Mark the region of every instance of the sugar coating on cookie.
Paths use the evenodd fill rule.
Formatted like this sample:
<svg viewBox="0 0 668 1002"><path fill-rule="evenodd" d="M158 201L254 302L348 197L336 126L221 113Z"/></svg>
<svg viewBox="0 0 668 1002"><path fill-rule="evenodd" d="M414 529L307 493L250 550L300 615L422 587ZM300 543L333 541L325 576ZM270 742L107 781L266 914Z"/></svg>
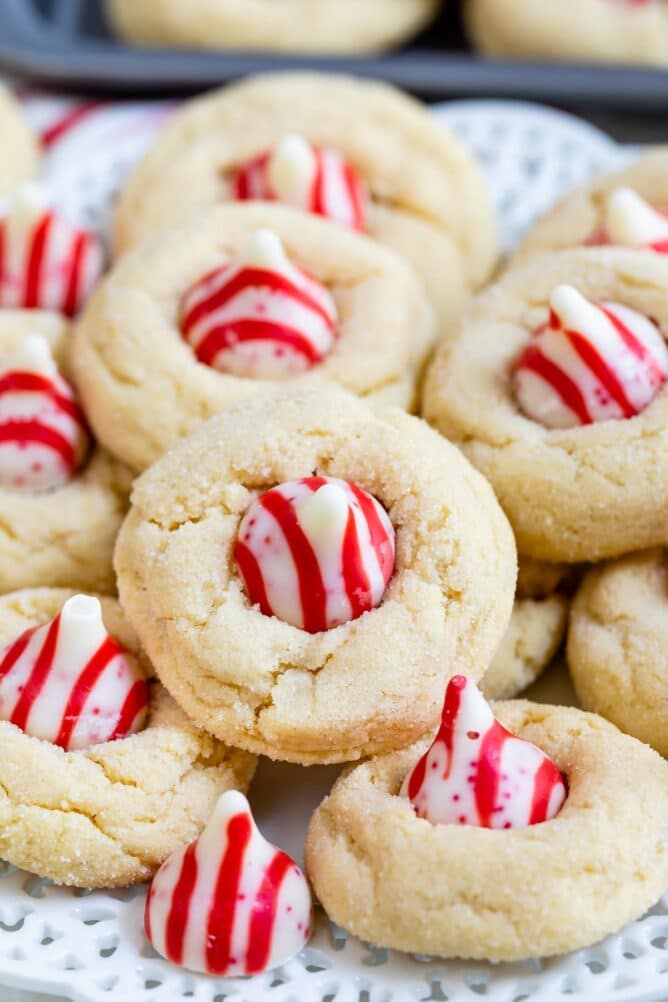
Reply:
<svg viewBox="0 0 668 1002"><path fill-rule="evenodd" d="M668 253L668 210L659 209L652 206L634 190L628 187L620 187L613 190L606 200L602 225L588 242L595 245L612 244L649 249L659 253Z"/></svg>
<svg viewBox="0 0 668 1002"><path fill-rule="evenodd" d="M147 681L136 660L108 634L103 622L99 598L83 595L76 595L67 600L55 618L43 625L28 629L7 645L0 655L0 718L14 724L29 735L58 745L68 751L119 739L141 730L146 720L149 694Z"/></svg>
<svg viewBox="0 0 668 1002"><path fill-rule="evenodd" d="M163 864L153 879L145 907L145 929L148 940L160 954L173 962L198 972L227 976L258 974L280 965L296 954L309 939L311 927L311 896L305 876L292 858L265 839L257 828L246 797L238 791L228 791L221 796L209 822L198 839L173 853Z"/></svg>
<svg viewBox="0 0 668 1002"><path fill-rule="evenodd" d="M198 360L223 372L254 379L285 379L306 371L322 361L334 345L338 332L338 315L335 302L325 286L289 259L279 237L269 229L260 229L254 233L241 254L202 278L187 292L182 303L181 328L184 339L190 344Z"/></svg>
<svg viewBox="0 0 668 1002"><path fill-rule="evenodd" d="M327 218L339 224L358 231L366 230L368 194L364 182L349 162L336 150L319 148L299 134L287 134L271 149L256 157L237 171L231 180L231 191L234 198L241 200L253 199L278 201Z"/></svg>
<svg viewBox="0 0 668 1002"><path fill-rule="evenodd" d="M0 308L46 309L60 312L69 317L76 315L101 276L104 266L104 255L101 243L92 233L75 225L51 209L40 187L30 182L20 188L10 202L7 210L0 222Z"/></svg>
<svg viewBox="0 0 668 1002"><path fill-rule="evenodd" d="M668 378L668 350L661 332L653 321L635 310L616 302L592 302L571 285L559 285L551 293L549 321L538 329L520 356L514 372L514 384L517 400L525 415L549 428L568 428L600 421L635 417L647 407Z"/></svg>
<svg viewBox="0 0 668 1002"><path fill-rule="evenodd" d="M447 686L440 729L433 743L407 776L401 792L411 800L417 815L435 824L456 824L498 829L522 828L544 822L556 816L566 799L566 786L558 768L545 753L529 742L512 734L498 721L474 682L466 676L453 676Z"/></svg>
<svg viewBox="0 0 668 1002"><path fill-rule="evenodd" d="M395 557L395 532L387 513L375 498L356 484L332 477L314 476L284 483L264 493L251 504L240 524L235 550L235 558L251 602L260 606L261 611L312 633L323 631L353 620L379 605L394 571Z"/></svg>
<svg viewBox="0 0 668 1002"><path fill-rule="evenodd" d="M89 449L90 438L85 417L71 386L59 373L47 340L39 335L29 335L11 355L0 362L0 488L36 491L56 488L68 482L82 463Z"/></svg>

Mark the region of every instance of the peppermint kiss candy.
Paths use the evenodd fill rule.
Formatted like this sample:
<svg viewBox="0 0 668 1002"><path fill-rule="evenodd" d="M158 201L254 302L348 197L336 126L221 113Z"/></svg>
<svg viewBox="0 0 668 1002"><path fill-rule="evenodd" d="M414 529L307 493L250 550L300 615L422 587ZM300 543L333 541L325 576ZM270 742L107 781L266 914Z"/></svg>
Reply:
<svg viewBox="0 0 668 1002"><path fill-rule="evenodd" d="M252 237L244 253L234 260L204 277L187 292L183 302L181 328L184 339L190 344L200 362L236 376L260 379L284 379L305 371L322 361L333 345L337 335L338 317L334 300L323 285L289 260L279 238L270 230L259 230Z"/></svg>
<svg viewBox="0 0 668 1002"><path fill-rule="evenodd" d="M89 232L77 227L49 209L40 189L34 185L24 185L10 203L8 210L0 222L0 307L55 310L70 317L76 315L102 274L104 257L100 242Z"/></svg>
<svg viewBox="0 0 668 1002"><path fill-rule="evenodd" d="M57 744L68 752L124 737L143 728L148 707L148 685L135 659L108 634L103 623L99 599L77 594L67 601L58 615L46 625L26 630L0 654L0 719L13 723L27 734Z"/></svg>
<svg viewBox="0 0 668 1002"><path fill-rule="evenodd" d="M232 179L232 192L235 199L279 201L311 213L323 216L336 223L363 232L366 227L367 196L365 186L352 166L337 151L315 147L300 135L287 135L270 151L262 154L240 169Z"/></svg>
<svg viewBox="0 0 668 1002"><path fill-rule="evenodd" d="M0 365L0 487L17 489L44 490L60 486L70 479L84 459L90 442L86 421L71 387L59 374L47 341L39 335L27 337L17 351Z"/></svg>
<svg viewBox="0 0 668 1002"><path fill-rule="evenodd" d="M356 484L333 478L315 476L282 484L261 495L250 506L240 524L235 551L235 558L251 602L260 606L262 611L313 634L355 619L379 605L394 569L395 535L390 519L378 501Z"/></svg>
<svg viewBox="0 0 668 1002"><path fill-rule="evenodd" d="M311 897L306 877L292 859L265 839L256 827L247 799L238 791L228 791L220 797L211 819L197 840L173 853L154 876L145 907L145 929L148 940L163 957L194 971L226 976L254 974L269 970L287 961L303 947L310 937Z"/></svg>
<svg viewBox="0 0 668 1002"><path fill-rule="evenodd" d="M550 299L551 312L548 323L536 332L520 357L514 375L515 394L525 415L549 428L568 428L611 419L631 418L642 412L653 399L668 377L668 350L660 331L650 319L623 305L610 302L592 303L571 286L556 287Z"/></svg>
<svg viewBox="0 0 668 1002"><path fill-rule="evenodd" d="M405 780L401 793L410 799L418 816L436 824L457 824L499 829L522 828L552 819L559 811L566 797L566 787L560 772L551 760L536 746L511 734L496 719L476 685L466 676L453 676L447 687L440 729L432 745Z"/></svg>
<svg viewBox="0 0 668 1002"><path fill-rule="evenodd" d="M646 248L662 253L668 253L668 214L656 210L630 188L619 188L612 192L607 201L605 215L605 242L627 246Z"/></svg>

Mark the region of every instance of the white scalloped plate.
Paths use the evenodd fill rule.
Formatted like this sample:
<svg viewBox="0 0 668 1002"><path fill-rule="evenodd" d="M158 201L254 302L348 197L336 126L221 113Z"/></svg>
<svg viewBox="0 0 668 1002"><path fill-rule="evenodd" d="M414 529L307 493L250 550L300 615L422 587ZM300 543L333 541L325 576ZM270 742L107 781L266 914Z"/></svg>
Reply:
<svg viewBox="0 0 668 1002"><path fill-rule="evenodd" d="M641 920L592 949L545 962L495 965L435 961L370 947L334 928L320 912L312 941L301 955L274 973L252 979L222 980L190 975L155 956L142 933L144 887L120 892L73 892L0 864L0 982L6 986L70 996L78 1002L103 1002L113 997L128 1002L321 1002L409 1002L415 1000L514 1002L553 1002L564 997L592 1002L659 1002L668 998L668 897ZM529 104L486 101L453 103L433 109L438 118L453 126L478 155L487 173L501 221L504 246L511 247L537 213L550 205L561 193L596 172L624 164L630 154L594 128L566 114ZM28 95L25 104L34 123L43 130L59 122L62 134L50 147L45 182L56 204L78 219L105 231L110 201L128 169L150 141L171 107L160 104L113 105L82 110L66 99ZM331 768L304 769L262 761L250 796L264 832L300 860L305 828L312 810L330 787L338 770ZM534 697L569 703L573 698L564 675L557 670L537 685Z"/></svg>

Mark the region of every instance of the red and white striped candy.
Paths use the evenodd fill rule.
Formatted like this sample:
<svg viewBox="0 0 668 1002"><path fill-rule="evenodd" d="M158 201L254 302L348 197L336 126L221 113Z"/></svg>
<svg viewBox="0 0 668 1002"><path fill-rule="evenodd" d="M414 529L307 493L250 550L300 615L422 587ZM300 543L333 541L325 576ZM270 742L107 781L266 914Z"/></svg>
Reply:
<svg viewBox="0 0 668 1002"><path fill-rule="evenodd" d="M78 594L68 600L55 618L42 626L28 629L0 653L0 719L13 723L29 735L58 745L67 751L79 749L125 737L143 728L148 708L148 684L137 662L119 643L109 636L103 623L99 599Z"/></svg>
<svg viewBox="0 0 668 1002"><path fill-rule="evenodd" d="M229 791L220 797L211 819L197 840L173 853L154 876L146 902L145 929L148 940L162 956L191 970L223 976L257 974L282 964L298 952L309 939L311 924L311 896L305 876L292 859L265 839L256 827L247 799L238 791Z"/></svg>
<svg viewBox="0 0 668 1002"><path fill-rule="evenodd" d="M668 210L654 208L630 188L619 188L610 193L605 205L603 221L586 243L596 246L612 244L652 250L658 253L668 253Z"/></svg>
<svg viewBox="0 0 668 1002"><path fill-rule="evenodd" d="M346 227L360 231L366 229L367 195L365 186L354 168L335 150L318 148L299 135L287 135L271 150L260 155L238 170L231 181L233 197L240 200L261 200L278 201L321 216Z"/></svg>
<svg viewBox="0 0 668 1002"><path fill-rule="evenodd" d="M301 373L320 363L333 346L338 332L338 319L336 305L328 290L314 278L289 260L278 237L272 231L260 230L255 233L243 254L204 277L187 292L182 305L181 331L200 362L236 376L260 379L284 379Z"/></svg>
<svg viewBox="0 0 668 1002"><path fill-rule="evenodd" d="M454 676L447 687L440 729L432 745L407 777L402 788L402 794L410 799L418 816L436 824L456 824L498 829L522 828L550 820L558 813L567 795L565 783L559 771L550 758L534 745L513 735L499 723L474 682L465 676Z"/></svg>
<svg viewBox="0 0 668 1002"><path fill-rule="evenodd" d="M86 456L90 442L86 420L70 385L59 374L47 341L38 334L27 337L17 351L0 365L0 488L39 490L53 489L69 481Z"/></svg>
<svg viewBox="0 0 668 1002"><path fill-rule="evenodd" d="M550 301L551 310L548 323L537 331L521 355L514 374L515 393L524 415L550 428L567 428L613 419L631 418L642 412L652 401L668 377L668 350L661 332L651 320L630 308L614 302L592 303L571 286L559 286L553 291Z"/></svg>
<svg viewBox="0 0 668 1002"><path fill-rule="evenodd" d="M323 631L355 619L380 604L394 569L395 553L395 532L388 515L376 499L355 484L334 478L314 476L284 483L264 493L250 505L240 524L235 550L235 558L251 602L258 605L266 616L274 616L310 633Z"/></svg>
<svg viewBox="0 0 668 1002"><path fill-rule="evenodd" d="M76 315L101 276L104 265L104 256L101 244L93 234L74 225L48 207L38 188L27 184L16 194L0 223L0 308L46 309L60 312L70 317Z"/></svg>

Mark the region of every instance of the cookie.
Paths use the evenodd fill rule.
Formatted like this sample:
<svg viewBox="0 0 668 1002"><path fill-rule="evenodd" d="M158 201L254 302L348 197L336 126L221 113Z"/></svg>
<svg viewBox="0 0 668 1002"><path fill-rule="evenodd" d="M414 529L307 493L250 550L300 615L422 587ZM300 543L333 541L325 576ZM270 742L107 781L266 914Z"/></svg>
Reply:
<svg viewBox="0 0 668 1002"><path fill-rule="evenodd" d="M513 537L489 487L457 451L424 424L394 408L377 412L340 389L315 388L273 399L255 398L213 419L167 453L135 483L131 511L120 534L115 556L121 602L167 688L198 725L242 747L280 759L306 764L344 761L411 742L436 723L445 681L455 667L479 677L509 624L516 569ZM368 574L381 531L362 494L370 495L384 509L396 537L393 573L379 601L355 604L360 573ZM332 613L331 574L350 585L347 621L322 631L324 612ZM262 508L251 526L265 552L243 576L238 559L238 545L255 546L253 535L240 534L241 522L254 504ZM316 503L323 478L344 480L358 501L354 507L339 487L336 518L322 517L323 507ZM305 614L301 626L291 624L275 595L295 594Z"/></svg>
<svg viewBox="0 0 668 1002"><path fill-rule="evenodd" d="M557 5L547 5L541 0L467 0L464 8L469 32L476 45L487 54L506 57L592 62L647 64L668 66L668 11L663 3L644 0L589 0L585 5L578 0L565 0Z"/></svg>
<svg viewBox="0 0 668 1002"><path fill-rule="evenodd" d="M668 853L665 840L665 821L668 810L668 765L653 751L593 714L574 709L515 701L495 704L494 711L505 728L548 754L568 780L568 797L556 816L546 823L505 830L491 830L468 823L434 823L417 816L410 799L399 794L407 776L427 749L429 741L364 762L344 772L311 820L306 841L306 869L316 894L331 919L365 941L422 954L496 961L512 961L564 953L590 945L639 916L661 896L668 883Z"/></svg>
<svg viewBox="0 0 668 1002"><path fill-rule="evenodd" d="M573 248L578 246L615 244L640 247L668 253L668 147L658 147L641 155L628 168L597 177L590 183L567 195L534 224L511 258L511 267L523 262L530 256L540 252Z"/></svg>
<svg viewBox="0 0 668 1002"><path fill-rule="evenodd" d="M668 406L666 333L668 329L668 256L614 248L591 248L544 255L509 273L478 299L464 320L454 341L439 349L426 381L422 413L446 436L459 444L466 455L489 479L514 528L520 554L547 561L587 562L658 544L665 538L665 498L668 487L668 464L664 463Z"/></svg>
<svg viewBox="0 0 668 1002"><path fill-rule="evenodd" d="M113 591L115 584L111 561L115 538L127 508L131 479L129 471L93 443L69 381L68 346L70 334L68 325L59 315L35 311L1 310L0 315L0 521L4 529L0 535L0 592L42 585Z"/></svg>
<svg viewBox="0 0 668 1002"><path fill-rule="evenodd" d="M495 226L486 187L478 166L457 138L433 119L421 104L385 84L323 74L292 73L254 77L193 101L175 116L126 184L117 203L114 228L116 251L123 251L157 231L215 203L250 197L275 198L307 210L339 216L341 204L349 201L351 178L364 189L364 232L404 256L422 279L444 327L454 319L470 290L486 282L497 256ZM246 183L251 168L254 183Z"/></svg>
<svg viewBox="0 0 668 1002"><path fill-rule="evenodd" d="M95 433L108 449L138 471L143 469L203 420L247 398L273 392L298 379L308 383L323 376L374 402L393 403L410 408L416 401L419 378L436 333L433 315L411 270L395 254L364 237L291 208L264 203L219 206L154 239L119 262L91 300L75 333L73 362L79 389Z"/></svg>
<svg viewBox="0 0 668 1002"><path fill-rule="evenodd" d="M521 557L518 567L517 589L510 624L496 653L480 684L481 691L487 699L512 699L535 681L553 660L565 637L568 619L569 591L575 569L563 564L549 564Z"/></svg>
<svg viewBox="0 0 668 1002"><path fill-rule="evenodd" d="M278 4L268 0L192 0L185 6L175 0L106 0L107 14L113 28L123 39L135 45L180 46L209 49L264 50L271 52L361 53L388 48L415 34L434 16L441 0L366 0L361 4L355 0L344 0L323 4L318 0L286 0Z"/></svg>
<svg viewBox="0 0 668 1002"><path fill-rule="evenodd" d="M229 788L246 788L254 771L253 757L230 749L198 730L157 682L150 682L149 716L144 728L134 735L72 751L26 733L21 727L2 719L0 727L0 855L10 863L63 884L84 887L122 886L148 879L170 853L197 835L208 819L219 795ZM0 598L0 645L12 644L25 630L44 624L59 613L73 591L41 588L16 592ZM101 597L104 624L113 638L138 662L147 677L153 670L115 600ZM7 658L5 654L2 677L7 677Z"/></svg>
<svg viewBox="0 0 668 1002"><path fill-rule="evenodd" d="M664 549L653 549L593 568L586 577L574 600L570 621L567 650L568 664L578 697L584 707L599 713L624 731L649 744L664 756L668 755L668 662L666 658L668 630L668 571Z"/></svg>
<svg viewBox="0 0 668 1002"><path fill-rule="evenodd" d="M6 87L0 85L0 148L2 152L0 159L0 197L5 197L21 184L34 176L38 170L39 153L37 139L24 119L20 107Z"/></svg>
<svg viewBox="0 0 668 1002"><path fill-rule="evenodd" d="M493 659L480 684L481 690L487 699L509 699L515 697L535 681L550 664L560 647L565 636L568 619L569 600L567 596L558 592L543 598L516 598L509 626Z"/></svg>

